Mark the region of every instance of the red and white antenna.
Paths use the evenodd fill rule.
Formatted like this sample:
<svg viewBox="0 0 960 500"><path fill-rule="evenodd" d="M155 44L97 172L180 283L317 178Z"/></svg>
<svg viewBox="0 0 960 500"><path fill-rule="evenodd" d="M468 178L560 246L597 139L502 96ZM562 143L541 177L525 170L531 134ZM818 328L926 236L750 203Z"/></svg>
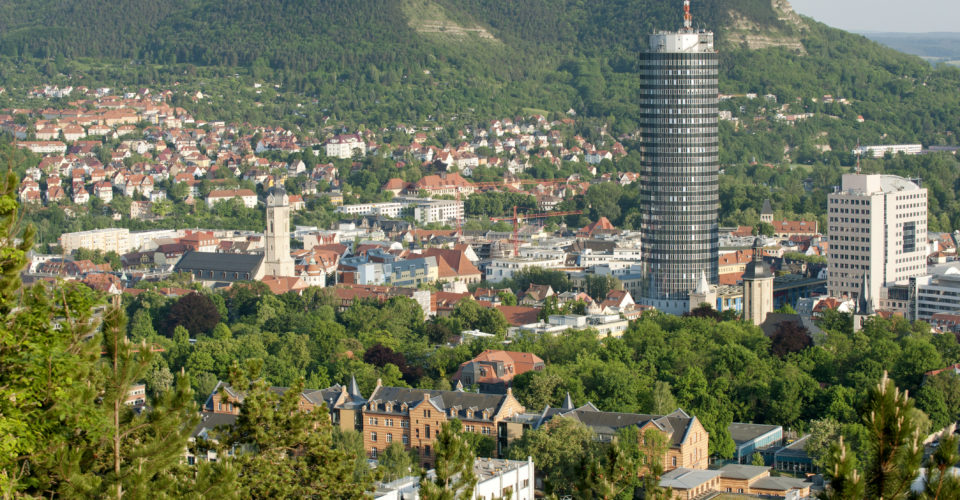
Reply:
<svg viewBox="0 0 960 500"><path fill-rule="evenodd" d="M692 16L690 10L690 0L684 0L684 28L687 32L692 30Z"/></svg>

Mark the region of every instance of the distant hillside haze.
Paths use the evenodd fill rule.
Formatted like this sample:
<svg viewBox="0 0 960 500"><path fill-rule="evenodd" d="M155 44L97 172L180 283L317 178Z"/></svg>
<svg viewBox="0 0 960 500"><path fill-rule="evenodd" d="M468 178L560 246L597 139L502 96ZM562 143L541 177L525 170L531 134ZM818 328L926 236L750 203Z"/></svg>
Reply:
<svg viewBox="0 0 960 500"><path fill-rule="evenodd" d="M890 33L866 32L862 35L884 45L909 54L917 55L936 62L947 62L960 63L960 32L934 33Z"/></svg>

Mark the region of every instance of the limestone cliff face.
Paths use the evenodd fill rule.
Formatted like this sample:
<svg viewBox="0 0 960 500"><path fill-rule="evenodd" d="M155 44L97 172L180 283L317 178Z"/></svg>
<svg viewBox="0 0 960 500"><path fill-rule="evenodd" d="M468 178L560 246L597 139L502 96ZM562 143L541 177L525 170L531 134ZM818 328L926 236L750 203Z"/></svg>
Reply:
<svg viewBox="0 0 960 500"><path fill-rule="evenodd" d="M771 47L783 47L806 55L806 50L801 40L801 35L807 28L805 22L793 9L788 0L771 0L772 7L777 14L779 24L775 26L761 27L740 13L735 10L729 10L730 23L723 31L724 43L730 46L739 47L745 47L753 50Z"/></svg>

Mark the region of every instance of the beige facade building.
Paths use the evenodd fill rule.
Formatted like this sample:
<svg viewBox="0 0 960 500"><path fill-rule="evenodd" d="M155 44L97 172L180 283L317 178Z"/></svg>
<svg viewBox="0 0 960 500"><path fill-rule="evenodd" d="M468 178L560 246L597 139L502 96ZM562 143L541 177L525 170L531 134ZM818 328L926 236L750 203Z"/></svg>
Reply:
<svg viewBox="0 0 960 500"><path fill-rule="evenodd" d="M890 175L844 174L841 190L828 196L828 228L829 242L828 267L828 294L835 297L858 298L864 275L866 275L871 301L881 297L880 290L884 285L926 274L927 210L927 191L912 180Z"/></svg>
<svg viewBox="0 0 960 500"><path fill-rule="evenodd" d="M290 210L289 199L285 191L281 188L273 187L267 196L266 211L265 252L263 267L265 276L275 276L288 277L296 275L294 261L290 254Z"/></svg>
<svg viewBox="0 0 960 500"><path fill-rule="evenodd" d="M90 250L99 250L105 253L111 251L121 255L130 251L130 233L128 229L122 228L105 228L100 229L62 234L59 238L60 245L65 253L69 253L77 249L82 248Z"/></svg>
<svg viewBox="0 0 960 500"><path fill-rule="evenodd" d="M745 321L749 321L758 326L766 320L767 315L773 311L773 298L774 276L769 265L763 261L763 247L762 238L757 237L754 243L752 260L746 267L743 277L744 295L743 316Z"/></svg>
<svg viewBox="0 0 960 500"><path fill-rule="evenodd" d="M343 430L355 430L362 433L365 450L370 458L375 459L393 442L401 443L406 450L415 452L423 466L432 467L436 458L434 443L444 423L453 419L460 419L464 432L473 432L496 441L500 422L524 412L524 408L513 396L509 389L506 394L486 394L458 391L442 391L381 386L379 379L369 398L363 398L354 378L348 386L337 385L324 389L306 389L300 395L299 409L309 411L322 405L326 406L333 424ZM203 411L207 413L237 415L246 395L220 382L204 405ZM288 388L274 387L272 391L283 392Z"/></svg>

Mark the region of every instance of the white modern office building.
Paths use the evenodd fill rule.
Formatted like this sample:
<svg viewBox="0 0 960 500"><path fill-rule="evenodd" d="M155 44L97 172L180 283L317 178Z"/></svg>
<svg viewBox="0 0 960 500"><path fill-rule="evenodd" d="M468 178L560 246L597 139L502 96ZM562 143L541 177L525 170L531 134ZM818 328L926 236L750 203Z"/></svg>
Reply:
<svg viewBox="0 0 960 500"><path fill-rule="evenodd" d="M883 286L926 274L927 209L927 191L915 181L891 175L844 174L841 188L828 196L828 294L834 297L858 299L865 273L872 307L877 308Z"/></svg>

